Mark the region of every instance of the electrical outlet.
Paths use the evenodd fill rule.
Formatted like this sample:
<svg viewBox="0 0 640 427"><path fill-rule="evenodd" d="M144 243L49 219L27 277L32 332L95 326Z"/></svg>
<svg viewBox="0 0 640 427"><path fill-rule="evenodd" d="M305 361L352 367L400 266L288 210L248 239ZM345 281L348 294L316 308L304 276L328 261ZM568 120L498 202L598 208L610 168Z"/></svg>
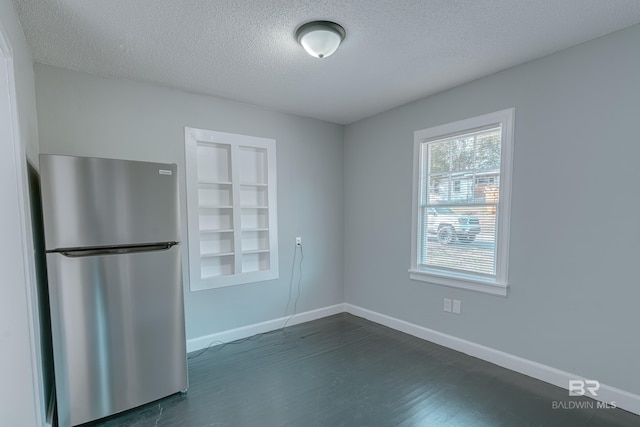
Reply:
<svg viewBox="0 0 640 427"><path fill-rule="evenodd" d="M459 300L454 299L453 301L452 308L452 312L456 314L461 314L461 301Z"/></svg>
<svg viewBox="0 0 640 427"><path fill-rule="evenodd" d="M301 246L302 244L302 238L300 237L296 237L295 242L296 242L296 246Z"/></svg>
<svg viewBox="0 0 640 427"><path fill-rule="evenodd" d="M444 301L444 311L447 312L451 312L452 310L452 300L447 298L445 298Z"/></svg>

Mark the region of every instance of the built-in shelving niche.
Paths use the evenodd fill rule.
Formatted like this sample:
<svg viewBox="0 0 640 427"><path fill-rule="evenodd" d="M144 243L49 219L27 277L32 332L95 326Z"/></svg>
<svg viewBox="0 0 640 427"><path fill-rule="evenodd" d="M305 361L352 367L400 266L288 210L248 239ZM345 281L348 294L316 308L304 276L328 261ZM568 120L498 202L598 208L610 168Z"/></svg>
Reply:
<svg viewBox="0 0 640 427"><path fill-rule="evenodd" d="M186 128L185 133L187 165L187 196L189 223L189 258L191 289L196 290L278 278L277 233L275 140Z"/></svg>

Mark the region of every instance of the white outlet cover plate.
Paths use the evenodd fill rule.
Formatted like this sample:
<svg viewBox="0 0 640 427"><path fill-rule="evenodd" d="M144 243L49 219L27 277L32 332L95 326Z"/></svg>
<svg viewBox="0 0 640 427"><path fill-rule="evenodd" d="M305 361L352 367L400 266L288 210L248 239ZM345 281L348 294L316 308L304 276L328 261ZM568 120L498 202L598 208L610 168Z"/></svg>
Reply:
<svg viewBox="0 0 640 427"><path fill-rule="evenodd" d="M453 313L457 314L461 314L461 301L459 300L455 300L454 298L452 308Z"/></svg>

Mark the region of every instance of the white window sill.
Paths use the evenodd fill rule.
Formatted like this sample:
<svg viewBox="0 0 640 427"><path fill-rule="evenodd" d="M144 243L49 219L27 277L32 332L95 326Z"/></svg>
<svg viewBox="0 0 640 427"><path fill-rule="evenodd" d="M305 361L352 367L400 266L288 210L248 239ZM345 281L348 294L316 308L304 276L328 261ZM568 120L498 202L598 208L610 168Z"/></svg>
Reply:
<svg viewBox="0 0 640 427"><path fill-rule="evenodd" d="M484 280L470 276L464 276L456 277L440 275L434 272L419 270L410 268L409 273L410 279L445 286L470 290L500 296L506 297L508 293L508 285L498 283L488 280Z"/></svg>

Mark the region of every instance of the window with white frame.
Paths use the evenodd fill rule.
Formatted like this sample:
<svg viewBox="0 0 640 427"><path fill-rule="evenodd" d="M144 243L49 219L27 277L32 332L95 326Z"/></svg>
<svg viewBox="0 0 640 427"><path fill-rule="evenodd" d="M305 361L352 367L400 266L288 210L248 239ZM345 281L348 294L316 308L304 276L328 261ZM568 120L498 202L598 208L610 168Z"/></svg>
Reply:
<svg viewBox="0 0 640 427"><path fill-rule="evenodd" d="M502 295L507 295L507 279L512 155L514 108L414 132L414 171L413 194L411 279Z"/></svg>
<svg viewBox="0 0 640 427"><path fill-rule="evenodd" d="M190 128L185 128L186 179L187 189L188 235L190 287L192 291L274 279L278 278L276 154L276 141L271 139Z"/></svg>

